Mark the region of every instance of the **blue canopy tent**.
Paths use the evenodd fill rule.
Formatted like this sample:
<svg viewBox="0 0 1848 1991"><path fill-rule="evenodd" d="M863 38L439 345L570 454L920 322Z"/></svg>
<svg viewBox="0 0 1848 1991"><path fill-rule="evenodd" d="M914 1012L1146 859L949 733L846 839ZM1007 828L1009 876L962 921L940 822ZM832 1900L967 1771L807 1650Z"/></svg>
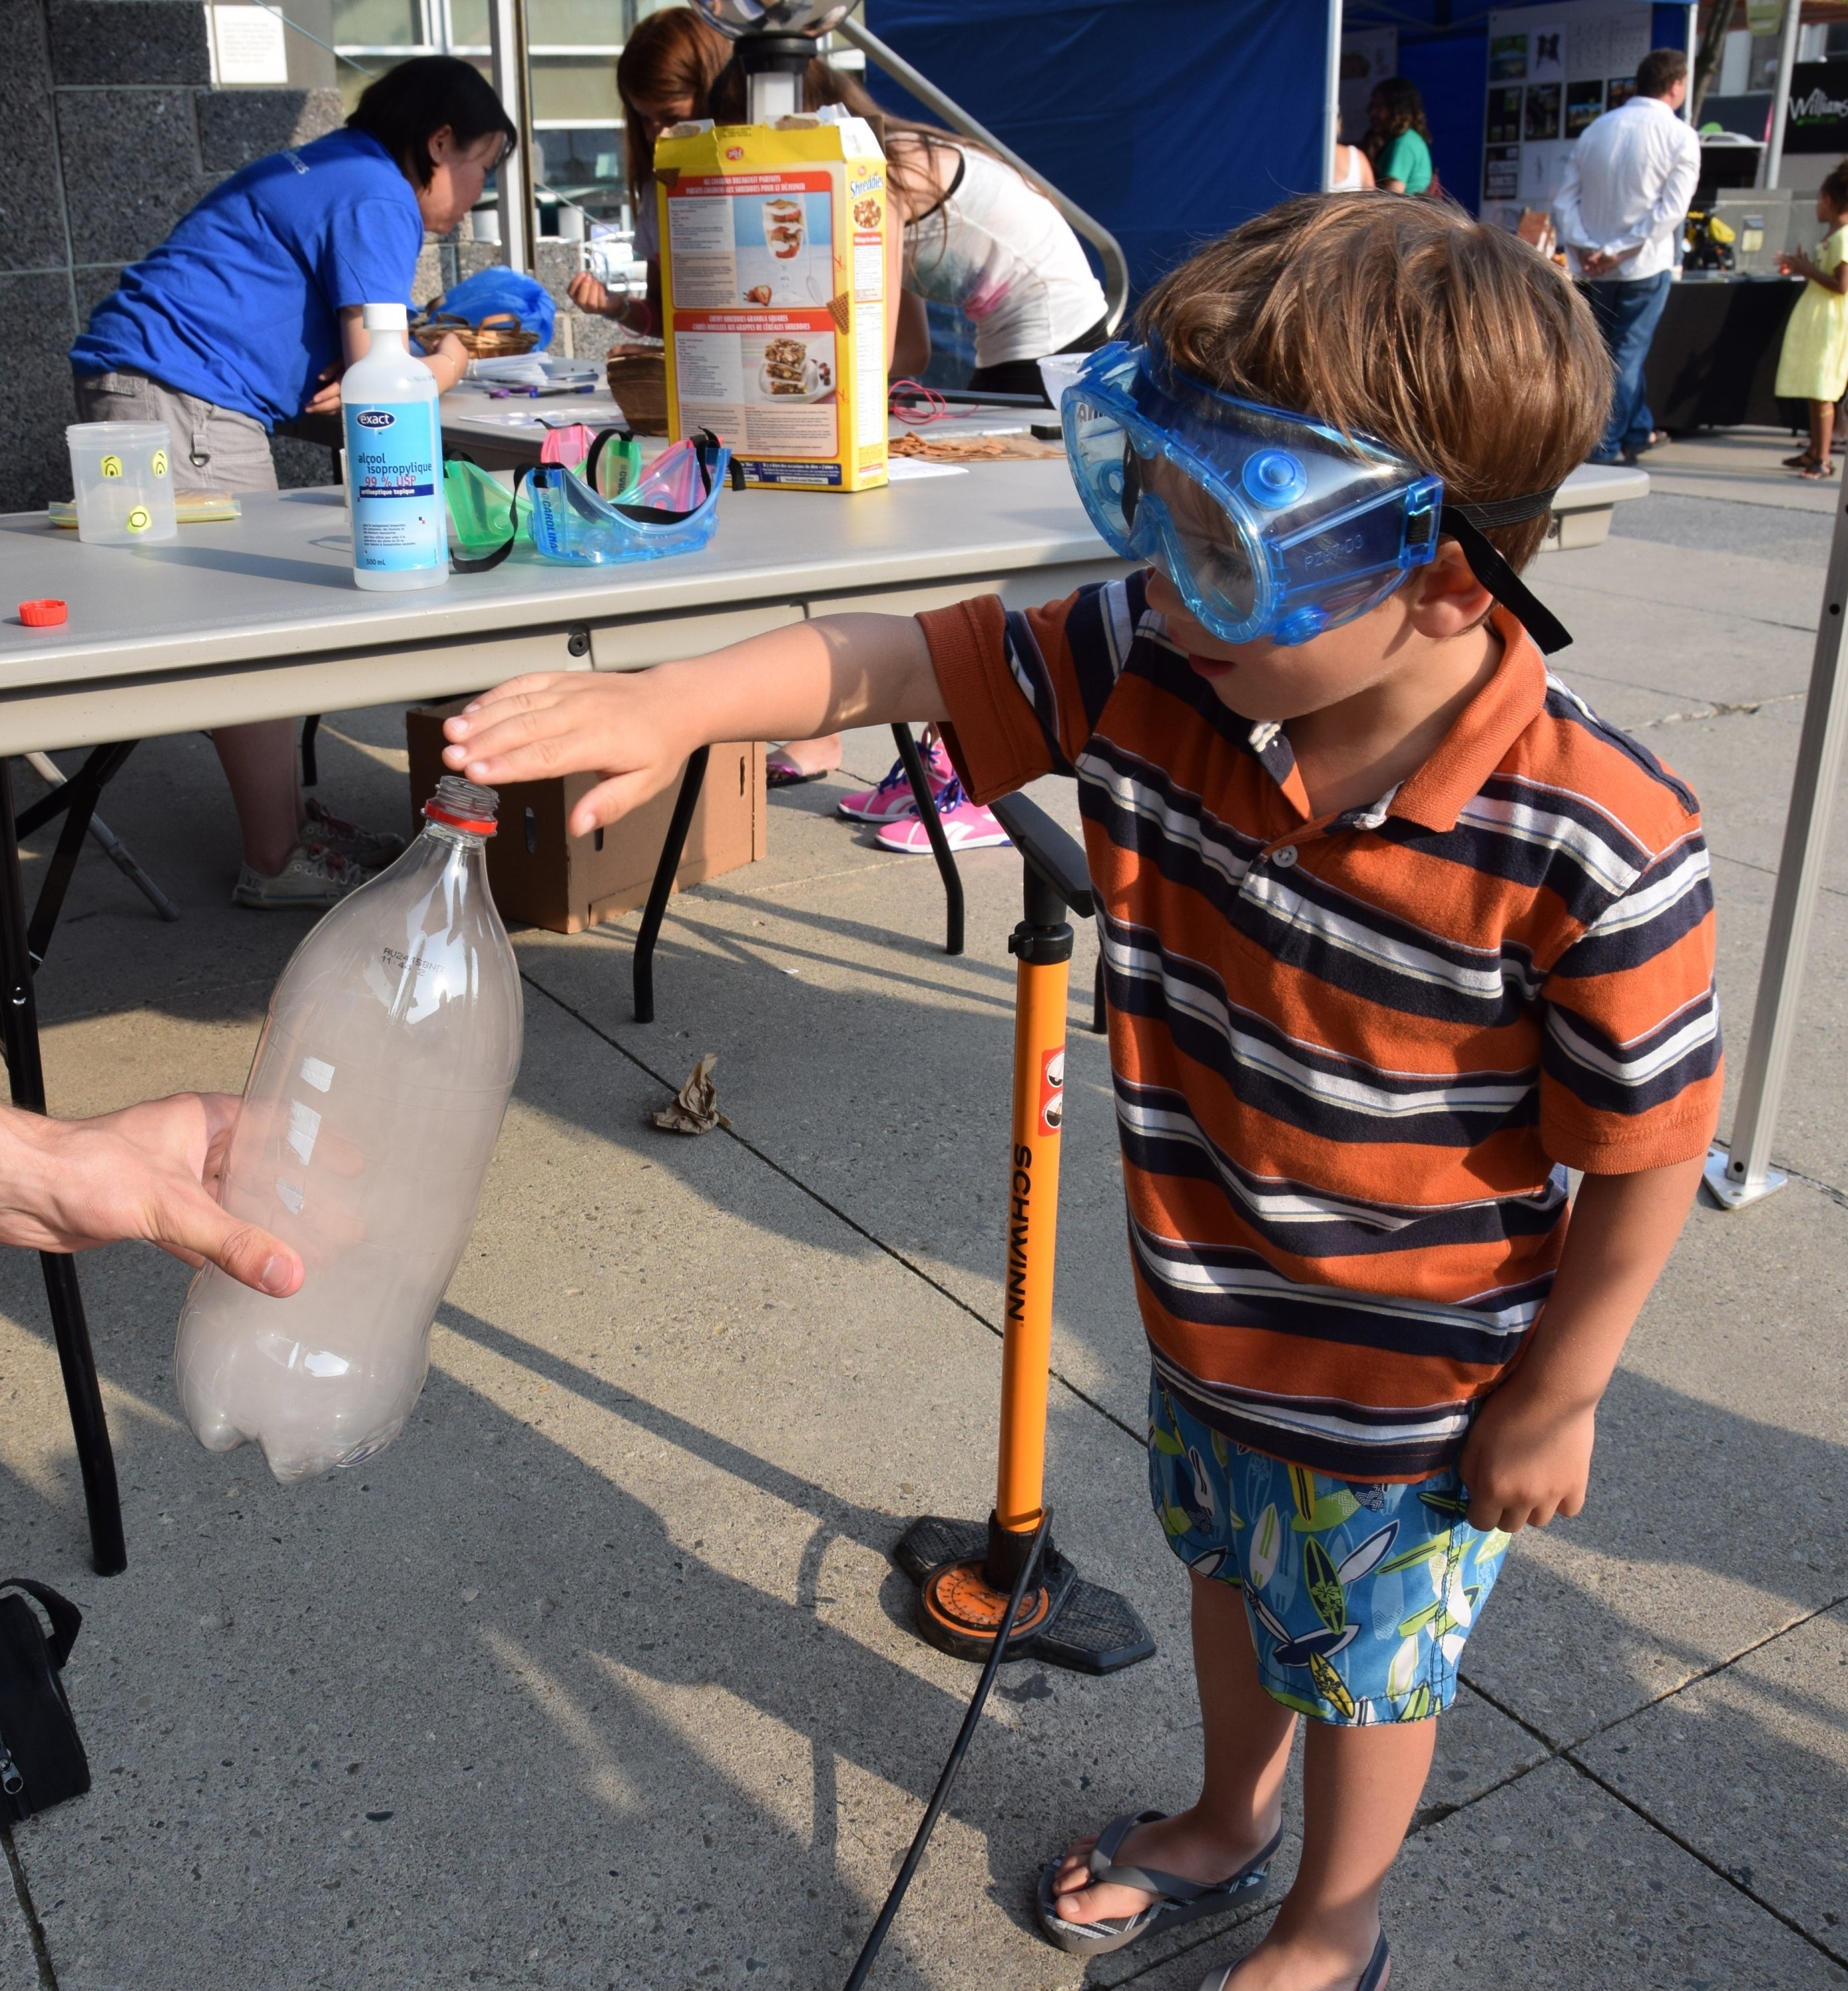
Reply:
<svg viewBox="0 0 1848 1991"><path fill-rule="evenodd" d="M1085 0L1053 8L1044 0L871 0L867 26L1116 236L1125 251L1135 290L1141 291L1198 245L1290 194L1322 187L1327 154L1332 22L1339 19L1339 0ZM868 86L896 114L917 115L917 106L870 64Z"/></svg>

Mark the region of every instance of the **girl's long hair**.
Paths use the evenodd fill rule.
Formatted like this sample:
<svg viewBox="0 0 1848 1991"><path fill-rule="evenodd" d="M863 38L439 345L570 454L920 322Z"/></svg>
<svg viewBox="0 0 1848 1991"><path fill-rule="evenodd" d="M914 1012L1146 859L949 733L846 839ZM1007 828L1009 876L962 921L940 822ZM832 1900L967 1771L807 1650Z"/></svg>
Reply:
<svg viewBox="0 0 1848 1991"><path fill-rule="evenodd" d="M811 112L832 104L868 120L885 141L890 192L915 213L921 209L941 215L934 190L942 177L938 168L940 154L975 152L995 157L989 147L931 123L892 114L879 104L856 78L818 57L809 63L803 80L804 110ZM747 87L740 63L734 58L710 86L709 113L719 123L742 123L747 116ZM907 250L907 265L915 267L921 243L921 227L914 221ZM1044 193L1030 178L1025 182L1035 192Z"/></svg>
<svg viewBox="0 0 1848 1991"><path fill-rule="evenodd" d="M1384 114L1382 124L1370 130L1369 142L1371 151L1377 152L1384 143L1409 130L1415 132L1430 144L1431 139L1417 85L1407 78L1397 76L1383 80L1373 90L1372 101L1377 102Z"/></svg>
<svg viewBox="0 0 1848 1991"><path fill-rule="evenodd" d="M652 142L643 131L635 107L638 102L652 105L682 98L690 99L695 118L709 115L707 99L713 81L733 58L733 45L690 6L664 8L642 19L626 43L617 65L617 83L624 107L627 182L632 199L646 183L652 171Z"/></svg>

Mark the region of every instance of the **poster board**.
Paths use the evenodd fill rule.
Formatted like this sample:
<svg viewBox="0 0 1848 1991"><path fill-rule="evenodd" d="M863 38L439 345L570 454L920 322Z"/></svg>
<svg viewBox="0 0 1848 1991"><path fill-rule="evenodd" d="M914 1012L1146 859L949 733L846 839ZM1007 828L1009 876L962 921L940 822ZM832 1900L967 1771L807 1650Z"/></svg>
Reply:
<svg viewBox="0 0 1848 1991"><path fill-rule="evenodd" d="M1652 45L1654 8L1645 0L1561 0L1561 4L1495 10L1488 15L1487 92L1480 212L1482 220L1515 230L1523 210L1550 209L1574 143L1591 123L1634 94L1636 67Z"/></svg>

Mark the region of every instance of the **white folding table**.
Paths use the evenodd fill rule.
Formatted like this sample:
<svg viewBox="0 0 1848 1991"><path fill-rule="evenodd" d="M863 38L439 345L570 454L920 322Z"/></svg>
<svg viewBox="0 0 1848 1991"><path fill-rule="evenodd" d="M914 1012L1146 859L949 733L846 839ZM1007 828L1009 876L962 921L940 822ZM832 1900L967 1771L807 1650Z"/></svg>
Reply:
<svg viewBox="0 0 1848 1991"><path fill-rule="evenodd" d="M1012 607L1041 603L1124 570L1090 527L1060 461L978 464L957 475L909 477L884 490L850 495L767 491L723 495L715 540L701 553L602 569L553 565L522 547L497 568L417 594L363 593L352 584L348 522L338 489L247 495L237 521L182 527L175 540L131 549L87 546L35 513L0 516L0 1025L14 1103L43 1111L45 1099L32 985L101 788L142 737L328 710L455 696L535 670L632 669L710 649L838 608L911 612L989 591ZM73 1261L49 1252L41 1256L83 1479L96 1567L111 1574L127 1563L113 1463ZM638 1016L652 1017L651 954L705 765L703 749L689 761L638 938L635 961ZM29 750L91 747L83 771L15 820L11 761ZM24 909L17 838L60 812L65 822L29 927ZM49 596L68 603L69 621L50 628L23 627L12 604ZM951 902L951 951L960 950L961 890L939 831L936 845ZM908 728L894 728L917 785L923 774Z"/></svg>

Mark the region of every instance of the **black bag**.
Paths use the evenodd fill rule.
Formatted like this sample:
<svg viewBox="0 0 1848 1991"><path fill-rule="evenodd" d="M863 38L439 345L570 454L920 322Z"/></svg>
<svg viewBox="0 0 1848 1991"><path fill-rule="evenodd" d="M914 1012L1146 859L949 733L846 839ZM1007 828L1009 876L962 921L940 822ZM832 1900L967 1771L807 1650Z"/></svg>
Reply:
<svg viewBox="0 0 1848 1991"><path fill-rule="evenodd" d="M90 1771L60 1675L83 1620L78 1608L48 1586L17 1576L0 1581L0 1822L13 1823L91 1788ZM12 1591L24 1591L40 1602L52 1624L49 1640L31 1606Z"/></svg>

